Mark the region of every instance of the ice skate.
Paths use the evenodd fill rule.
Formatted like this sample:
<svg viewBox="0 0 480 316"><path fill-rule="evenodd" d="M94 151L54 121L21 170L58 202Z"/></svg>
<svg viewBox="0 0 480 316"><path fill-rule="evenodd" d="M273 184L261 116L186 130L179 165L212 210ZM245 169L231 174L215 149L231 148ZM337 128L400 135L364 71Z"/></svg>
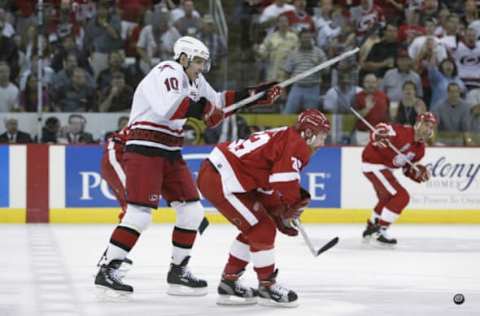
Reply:
<svg viewBox="0 0 480 316"><path fill-rule="evenodd" d="M108 297L113 298L123 296L127 296L133 293L133 287L122 282L122 280L119 275L119 268L123 261L121 260L113 260L108 264L102 264L97 274L94 282L98 290L98 294L104 296L104 298Z"/></svg>
<svg viewBox="0 0 480 316"><path fill-rule="evenodd" d="M375 240L378 245L382 246L391 247L396 245L397 244L397 240L396 239L389 236L388 231L387 233L388 228L384 226L380 226L378 233L376 234L376 238Z"/></svg>
<svg viewBox="0 0 480 316"><path fill-rule="evenodd" d="M202 296L208 294L207 283L205 280L199 279L190 272L187 267L190 258L188 255L179 265L171 264L170 269L168 273L167 280L169 287L166 293L170 295L187 296Z"/></svg>
<svg viewBox="0 0 480 316"><path fill-rule="evenodd" d="M257 304L267 306L286 307L290 308L298 306L298 296L294 291L284 287L280 285L276 282L276 277L278 273L278 270L275 270L272 274L269 279L264 281L260 281L258 292L259 297Z"/></svg>
<svg viewBox="0 0 480 316"><path fill-rule="evenodd" d="M255 289L245 286L240 282L239 278L243 274L244 270L236 274L223 275L217 290L219 296L217 300L217 305L251 305L257 303L257 299L258 293Z"/></svg>
<svg viewBox="0 0 480 316"><path fill-rule="evenodd" d="M373 235L379 231L379 227L378 224L374 223L369 219L368 221L367 219L367 225L365 229L362 234L363 242L365 243L369 243Z"/></svg>

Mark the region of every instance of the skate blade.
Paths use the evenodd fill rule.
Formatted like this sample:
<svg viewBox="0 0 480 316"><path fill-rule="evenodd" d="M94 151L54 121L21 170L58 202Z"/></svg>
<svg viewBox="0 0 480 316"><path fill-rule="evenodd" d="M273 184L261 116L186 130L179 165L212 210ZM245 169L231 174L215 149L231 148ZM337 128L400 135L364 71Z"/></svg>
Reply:
<svg viewBox="0 0 480 316"><path fill-rule="evenodd" d="M100 285L95 285L96 289L95 288L95 293L98 300L109 302L127 302L131 300L133 292L120 291L114 290L104 286Z"/></svg>
<svg viewBox="0 0 480 316"><path fill-rule="evenodd" d="M381 249L395 249L397 244L389 244L381 242L380 242L375 239L373 243L372 241L372 245L376 248Z"/></svg>
<svg viewBox="0 0 480 316"><path fill-rule="evenodd" d="M245 298L232 295L219 295L217 299L217 305L225 305L229 306L236 305L252 305L257 304L257 297L253 297Z"/></svg>
<svg viewBox="0 0 480 316"><path fill-rule="evenodd" d="M208 289L207 287L201 288L193 288L181 285L173 284L169 284L169 288L167 290L167 294L175 296L204 296L208 294Z"/></svg>
<svg viewBox="0 0 480 316"><path fill-rule="evenodd" d="M295 308L299 306L299 304L298 300L291 302L277 302L273 300L259 297L258 300L258 305L273 307L290 308Z"/></svg>

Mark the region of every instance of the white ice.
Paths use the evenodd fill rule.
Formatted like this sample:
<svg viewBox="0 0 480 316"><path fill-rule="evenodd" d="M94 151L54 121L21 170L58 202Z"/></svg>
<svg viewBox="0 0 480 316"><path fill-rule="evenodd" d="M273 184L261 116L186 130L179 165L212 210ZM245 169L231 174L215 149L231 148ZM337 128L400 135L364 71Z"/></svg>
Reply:
<svg viewBox="0 0 480 316"><path fill-rule="evenodd" d="M480 226L458 225L394 225L390 233L400 240L396 249L378 249L362 245L360 237L363 225L305 225L317 246L338 235L341 239L337 246L316 258L311 255L301 237L293 238L279 235L276 244L279 273L278 282L297 291L301 305L295 309L282 309L259 306L239 307L221 307L216 305L216 288L232 239L237 233L231 225L211 225L197 243L190 265L193 273L209 281L209 293L206 297L188 298L167 296L166 291L166 273L169 266L171 225L153 225L144 233L130 256L134 261L134 266L124 281L135 287L135 292L128 302L105 302L97 298L92 278L96 271L95 265L111 234L114 225L6 225L0 225L0 316L25 315L31 316L58 315L64 316L77 315L97 316L172 315L180 316L199 315L299 315L375 315L480 315ZM252 286L257 284L250 266L244 282ZM453 304L453 295L461 292L466 298L462 305Z"/></svg>

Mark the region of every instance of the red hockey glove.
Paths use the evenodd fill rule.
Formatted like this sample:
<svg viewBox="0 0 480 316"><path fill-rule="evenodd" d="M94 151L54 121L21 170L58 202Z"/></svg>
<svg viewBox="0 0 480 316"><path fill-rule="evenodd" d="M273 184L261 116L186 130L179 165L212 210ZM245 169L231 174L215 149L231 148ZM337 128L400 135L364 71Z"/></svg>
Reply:
<svg viewBox="0 0 480 316"><path fill-rule="evenodd" d="M430 178L430 174L426 167L420 164L415 165L417 169L416 171L413 167L409 166L411 165L406 165L403 169L404 175L408 177L414 181L418 183L421 183L429 180Z"/></svg>
<svg viewBox="0 0 480 316"><path fill-rule="evenodd" d="M385 148L388 147L388 143L396 134L394 130L391 125L384 123L380 123L375 126L375 130L374 131L370 133L370 140L373 146L381 148Z"/></svg>
<svg viewBox="0 0 480 316"><path fill-rule="evenodd" d="M296 236L298 235L298 231L292 224L291 220L287 219L283 219L282 217L278 216L272 216L276 224L278 230L282 233L289 236Z"/></svg>
<svg viewBox="0 0 480 316"><path fill-rule="evenodd" d="M279 97L282 93L284 89L277 85L275 85L267 90L263 96L255 102L255 105L258 105L265 106L273 104ZM254 92L257 93L259 92Z"/></svg>
<svg viewBox="0 0 480 316"><path fill-rule="evenodd" d="M311 198L310 193L306 190L302 188L300 188L300 200L296 203L287 208L283 214L283 217L286 218L290 219L291 218L295 219L300 217L304 210L309 204L311 200Z"/></svg>
<svg viewBox="0 0 480 316"><path fill-rule="evenodd" d="M223 111L224 110L222 110L218 108L207 100L206 101L206 105L205 103L202 119L204 121L208 128L212 128L218 126L223 120L225 115Z"/></svg>

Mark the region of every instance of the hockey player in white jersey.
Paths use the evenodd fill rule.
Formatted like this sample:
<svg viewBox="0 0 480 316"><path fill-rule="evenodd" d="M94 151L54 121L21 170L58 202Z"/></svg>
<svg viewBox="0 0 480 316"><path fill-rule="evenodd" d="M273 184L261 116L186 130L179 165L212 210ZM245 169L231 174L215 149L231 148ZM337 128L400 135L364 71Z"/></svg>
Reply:
<svg viewBox="0 0 480 316"><path fill-rule="evenodd" d="M126 213L112 233L103 262L95 278L95 284L103 290L114 291L118 294L129 294L133 292L133 287L123 282L119 272L119 267L142 233L150 223L152 210L158 207L159 200L162 196L176 212L176 221L172 235L172 259L167 278L169 286L167 293L174 295L187 295L198 296L207 294L207 282L194 276L187 268L191 250L197 234L197 230L204 216L204 210L199 201L198 191L193 181L191 173L181 155L184 134L183 127L188 117L202 119L208 127L214 127L221 123L225 115L222 109L254 93L266 91L263 97L250 105L272 104L281 92L281 88L272 83L236 91L231 90L218 93L211 87L202 74L209 69L209 51L202 42L194 38L186 36L179 39L174 46L174 61L164 61L155 66L140 83L135 91L122 161L116 168L122 168L123 179L117 182L125 186Z"/></svg>

